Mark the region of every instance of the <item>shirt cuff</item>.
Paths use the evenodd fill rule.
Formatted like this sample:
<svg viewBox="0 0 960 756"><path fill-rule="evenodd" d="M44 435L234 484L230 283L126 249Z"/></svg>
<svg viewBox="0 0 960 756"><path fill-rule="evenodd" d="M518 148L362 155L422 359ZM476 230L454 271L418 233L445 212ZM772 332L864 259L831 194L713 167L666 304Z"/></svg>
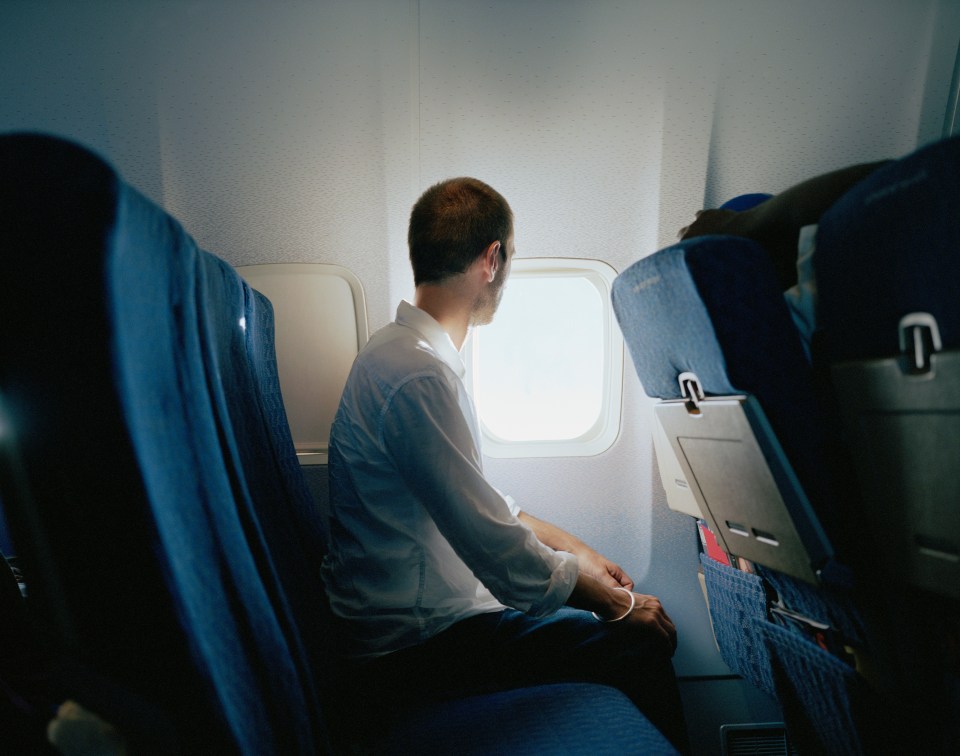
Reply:
<svg viewBox="0 0 960 756"><path fill-rule="evenodd" d="M504 494L497 489L497 493L501 495L508 507L510 512L514 517L518 517L521 510L519 505L511 495Z"/></svg>
<svg viewBox="0 0 960 756"><path fill-rule="evenodd" d="M544 596L527 610L526 614L536 618L543 617L553 613L566 604L577 582L579 575L579 567L577 557L571 553L559 551L555 555L561 560L552 572L549 586Z"/></svg>

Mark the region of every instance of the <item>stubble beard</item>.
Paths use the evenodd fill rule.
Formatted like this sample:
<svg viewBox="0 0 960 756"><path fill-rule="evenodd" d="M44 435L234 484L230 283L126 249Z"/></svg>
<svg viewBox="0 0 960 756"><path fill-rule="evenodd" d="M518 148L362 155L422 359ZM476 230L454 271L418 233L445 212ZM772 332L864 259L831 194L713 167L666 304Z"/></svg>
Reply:
<svg viewBox="0 0 960 756"><path fill-rule="evenodd" d="M494 279L478 296L474 303L471 314L470 326L479 326L486 325L492 322L500 303L504 289L505 277L501 277L501 273L499 270Z"/></svg>

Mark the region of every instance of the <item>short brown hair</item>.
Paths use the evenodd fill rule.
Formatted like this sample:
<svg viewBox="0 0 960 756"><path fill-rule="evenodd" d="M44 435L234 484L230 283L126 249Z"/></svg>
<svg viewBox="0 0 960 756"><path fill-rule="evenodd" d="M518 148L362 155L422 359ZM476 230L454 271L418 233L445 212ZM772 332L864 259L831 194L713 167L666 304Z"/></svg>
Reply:
<svg viewBox="0 0 960 756"><path fill-rule="evenodd" d="M425 191L412 208L408 233L410 257L416 285L440 282L449 277L464 272L490 244L499 241L505 246L513 225L513 214L506 200L490 186L474 178L460 177L437 183Z"/></svg>

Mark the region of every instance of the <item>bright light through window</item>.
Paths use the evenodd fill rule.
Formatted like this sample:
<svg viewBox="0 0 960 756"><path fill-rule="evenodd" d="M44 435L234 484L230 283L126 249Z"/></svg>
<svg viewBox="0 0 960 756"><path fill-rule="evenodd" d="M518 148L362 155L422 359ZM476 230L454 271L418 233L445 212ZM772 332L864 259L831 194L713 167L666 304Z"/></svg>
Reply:
<svg viewBox="0 0 960 756"><path fill-rule="evenodd" d="M622 348L609 303L609 284L616 272L597 261L546 259L520 259L513 262L511 276L493 324L476 329L468 356L475 399L484 434L484 452L493 456L593 455L609 447L618 431L622 369Z"/></svg>
<svg viewBox="0 0 960 756"><path fill-rule="evenodd" d="M491 433L507 441L570 439L585 434L595 422L600 410L603 374L603 342L597 335L602 333L603 304L595 285L581 277L551 278L519 277L509 284L496 319L490 326L479 330L477 334L479 352L482 356L477 365L476 399L484 423Z"/></svg>

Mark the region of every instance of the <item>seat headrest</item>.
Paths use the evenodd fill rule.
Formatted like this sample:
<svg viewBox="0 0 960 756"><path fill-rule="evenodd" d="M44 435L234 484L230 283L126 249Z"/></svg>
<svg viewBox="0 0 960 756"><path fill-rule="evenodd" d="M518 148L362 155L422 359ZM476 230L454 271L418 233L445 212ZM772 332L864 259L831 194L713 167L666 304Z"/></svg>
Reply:
<svg viewBox="0 0 960 756"><path fill-rule="evenodd" d="M912 312L928 312L936 319L944 349L960 346L960 200L960 136L931 144L874 172L839 199L821 219L813 261L816 272L819 295L818 322L830 360L890 357L898 353L898 321Z"/></svg>
<svg viewBox="0 0 960 756"><path fill-rule="evenodd" d="M638 261L618 276L613 285L613 305L644 391L653 398L680 399L679 373L694 372L707 395L756 394L763 401L764 395L796 395L800 381L808 380L809 368L800 341L781 293L770 257L758 244L743 238L727 236L704 236L681 242Z"/></svg>

